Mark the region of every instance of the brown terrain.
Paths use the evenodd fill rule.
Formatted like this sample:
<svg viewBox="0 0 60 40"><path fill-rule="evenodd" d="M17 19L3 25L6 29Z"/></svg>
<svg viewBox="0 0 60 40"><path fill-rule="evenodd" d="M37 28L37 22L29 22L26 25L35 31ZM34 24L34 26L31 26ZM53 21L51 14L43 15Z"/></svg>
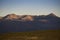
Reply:
<svg viewBox="0 0 60 40"><path fill-rule="evenodd" d="M13 33L15 32L11 33L5 33L0 35L0 40L59 40L60 38L59 39L60 35L60 31L58 30L46 30L42 31L37 31L25 32L19 32Z"/></svg>

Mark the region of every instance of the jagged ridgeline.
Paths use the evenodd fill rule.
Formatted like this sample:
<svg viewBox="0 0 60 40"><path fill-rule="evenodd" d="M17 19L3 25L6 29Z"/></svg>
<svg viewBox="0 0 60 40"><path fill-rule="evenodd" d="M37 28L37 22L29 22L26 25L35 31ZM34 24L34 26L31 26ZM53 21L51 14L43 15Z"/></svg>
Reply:
<svg viewBox="0 0 60 40"><path fill-rule="evenodd" d="M59 30L60 28L60 17L58 17L54 14L52 13L48 15L41 15L37 16L29 15L19 15L13 14L9 14L3 17L0 17L0 30L1 34L3 32L15 32L28 31L41 30Z"/></svg>

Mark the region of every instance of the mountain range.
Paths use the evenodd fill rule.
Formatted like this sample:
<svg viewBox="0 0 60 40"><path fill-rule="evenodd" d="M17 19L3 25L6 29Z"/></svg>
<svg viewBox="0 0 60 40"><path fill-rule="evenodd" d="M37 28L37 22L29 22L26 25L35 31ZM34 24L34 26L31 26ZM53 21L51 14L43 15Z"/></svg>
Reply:
<svg viewBox="0 0 60 40"><path fill-rule="evenodd" d="M52 13L48 14L50 15L41 15L37 16L27 15L19 15L13 14L9 14L3 17L0 17L0 33L7 32L18 32L27 31L40 30L59 30L60 28L60 17L59 17Z"/></svg>

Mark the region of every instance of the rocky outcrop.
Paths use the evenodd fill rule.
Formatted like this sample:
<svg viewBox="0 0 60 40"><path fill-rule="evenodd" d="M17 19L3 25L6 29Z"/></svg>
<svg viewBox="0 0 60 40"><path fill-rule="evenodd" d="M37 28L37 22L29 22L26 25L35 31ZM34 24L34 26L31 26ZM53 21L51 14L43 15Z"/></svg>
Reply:
<svg viewBox="0 0 60 40"><path fill-rule="evenodd" d="M34 21L33 16L28 15L26 16L23 18L22 17L22 21L33 21L33 19Z"/></svg>

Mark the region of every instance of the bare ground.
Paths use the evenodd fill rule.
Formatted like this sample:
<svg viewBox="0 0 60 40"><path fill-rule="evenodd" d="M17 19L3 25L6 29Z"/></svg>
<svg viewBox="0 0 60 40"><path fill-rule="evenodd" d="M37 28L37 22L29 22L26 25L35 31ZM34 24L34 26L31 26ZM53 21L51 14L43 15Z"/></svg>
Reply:
<svg viewBox="0 0 60 40"><path fill-rule="evenodd" d="M42 31L37 31L25 32L13 32L0 34L0 40L59 40L60 32L60 30L44 30Z"/></svg>

